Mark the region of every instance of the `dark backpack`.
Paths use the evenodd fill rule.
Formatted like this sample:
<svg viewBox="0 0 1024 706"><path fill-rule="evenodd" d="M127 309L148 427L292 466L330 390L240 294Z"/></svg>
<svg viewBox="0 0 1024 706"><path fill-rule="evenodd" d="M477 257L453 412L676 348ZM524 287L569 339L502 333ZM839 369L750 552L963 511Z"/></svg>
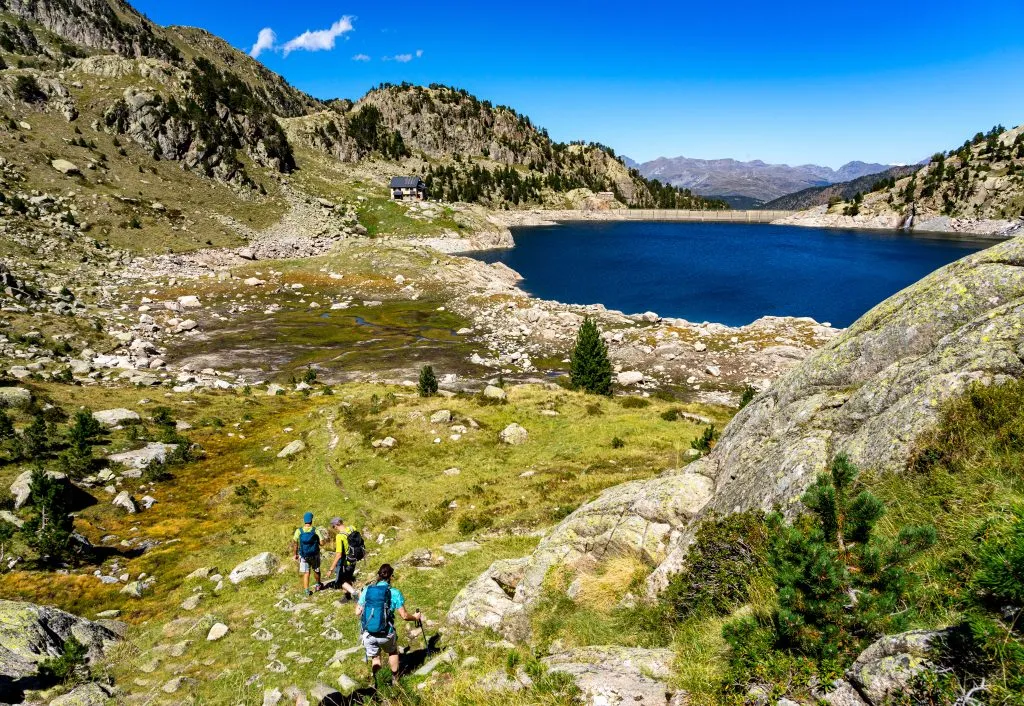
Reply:
<svg viewBox="0 0 1024 706"><path fill-rule="evenodd" d="M300 557L308 559L319 555L321 538L314 528L311 527L308 531L304 528L300 528L298 544Z"/></svg>
<svg viewBox="0 0 1024 706"><path fill-rule="evenodd" d="M348 549L346 557L346 562L350 564L363 559L365 556L365 544L363 538L358 530L352 530L347 536Z"/></svg>
<svg viewBox="0 0 1024 706"><path fill-rule="evenodd" d="M394 621L391 606L391 587L386 584L375 584L366 588L365 597L361 619L361 626L364 631L375 637L387 637L392 630Z"/></svg>

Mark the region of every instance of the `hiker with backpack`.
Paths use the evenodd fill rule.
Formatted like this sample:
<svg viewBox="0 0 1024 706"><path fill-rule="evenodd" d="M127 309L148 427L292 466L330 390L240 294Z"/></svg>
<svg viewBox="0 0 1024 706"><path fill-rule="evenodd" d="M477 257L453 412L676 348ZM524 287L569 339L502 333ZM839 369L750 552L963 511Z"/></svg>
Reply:
<svg viewBox="0 0 1024 706"><path fill-rule="evenodd" d="M320 568L320 549L323 541L313 524L313 512L305 512L303 519L303 525L295 530L292 542L292 549L295 560L299 562L299 571L303 578L303 588L305 595L309 596L314 592L309 587L310 571L314 574L316 580L315 590L322 588Z"/></svg>
<svg viewBox="0 0 1024 706"><path fill-rule="evenodd" d="M394 623L396 614L406 621L421 623L422 619L421 613L410 614L405 607L405 599L401 591L391 585L394 573L392 566L384 563L377 572L377 581L363 589L358 601L357 614L360 618L362 641L367 657L371 662L371 673L376 684L376 674L382 667L382 651L387 653L394 687L398 685L399 656L397 635Z"/></svg>
<svg viewBox="0 0 1024 706"><path fill-rule="evenodd" d="M354 598L357 594L354 587L356 563L365 557L365 545L361 534L355 529L348 530L341 518L335 517L329 522L335 533L335 555L332 563L328 571L328 575L335 575L334 587L344 590L348 599Z"/></svg>

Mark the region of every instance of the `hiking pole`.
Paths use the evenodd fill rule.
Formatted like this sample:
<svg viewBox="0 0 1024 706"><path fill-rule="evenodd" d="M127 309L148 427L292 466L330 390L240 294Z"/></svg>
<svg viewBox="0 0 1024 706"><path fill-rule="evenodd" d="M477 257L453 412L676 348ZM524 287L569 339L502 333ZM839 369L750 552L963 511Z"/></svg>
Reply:
<svg viewBox="0 0 1024 706"><path fill-rule="evenodd" d="M418 618L417 621L418 626L421 632L421 636L424 642L425 650L426 655L429 656L430 652L430 648L425 633L425 629L423 625L422 618ZM416 614L421 615L419 609L416 609Z"/></svg>

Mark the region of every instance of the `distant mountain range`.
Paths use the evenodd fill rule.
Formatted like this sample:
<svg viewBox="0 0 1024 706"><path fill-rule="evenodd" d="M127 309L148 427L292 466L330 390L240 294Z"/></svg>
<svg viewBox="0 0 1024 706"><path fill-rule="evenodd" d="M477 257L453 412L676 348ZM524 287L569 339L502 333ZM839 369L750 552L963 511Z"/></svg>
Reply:
<svg viewBox="0 0 1024 706"><path fill-rule="evenodd" d="M812 187L823 187L886 171L893 166L859 161L848 162L836 171L829 167L809 164L797 166L781 164L769 164L759 160L744 162L732 159L705 160L682 157L662 158L639 164L625 157L626 165L637 169L644 177L682 188L686 188L697 194L722 198L736 206L768 201Z"/></svg>

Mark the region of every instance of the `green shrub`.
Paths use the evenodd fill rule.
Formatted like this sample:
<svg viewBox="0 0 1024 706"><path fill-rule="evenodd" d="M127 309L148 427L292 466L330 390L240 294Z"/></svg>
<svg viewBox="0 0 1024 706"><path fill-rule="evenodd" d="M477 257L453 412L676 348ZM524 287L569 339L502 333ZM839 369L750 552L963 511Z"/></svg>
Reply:
<svg viewBox="0 0 1024 706"><path fill-rule="evenodd" d="M679 622L693 616L726 615L748 602L750 585L757 579L768 576L768 550L769 528L764 515L758 512L745 512L720 517L711 516L701 521L683 570L673 575L662 597L662 601L667 607L670 619Z"/></svg>
<svg viewBox="0 0 1024 706"><path fill-rule="evenodd" d="M691 448L705 454L709 453L713 447L717 436L716 426L712 424L705 428L699 437L692 440L690 444Z"/></svg>
<svg viewBox="0 0 1024 706"><path fill-rule="evenodd" d="M618 436L614 436L611 442L611 447L614 449L620 449L626 447L626 442Z"/></svg>
<svg viewBox="0 0 1024 706"><path fill-rule="evenodd" d="M38 103L46 100L47 96L43 91L35 77L31 75L20 75L15 78L14 91L15 96L20 100L26 103Z"/></svg>
<svg viewBox="0 0 1024 706"><path fill-rule="evenodd" d="M62 654L57 657L47 658L40 663L38 669L41 679L55 682L66 683L78 677L88 678L88 670L86 663L88 649L73 636L69 636L68 640L64 641Z"/></svg>
<svg viewBox="0 0 1024 706"><path fill-rule="evenodd" d="M747 385L742 392L740 400L740 409L744 408L753 400L757 393L757 390L753 386Z"/></svg>
<svg viewBox="0 0 1024 706"><path fill-rule="evenodd" d="M485 514L469 515L471 514L464 514L459 516L457 523L457 530L462 536L467 536L481 529L485 529L492 526L493 522L491 515Z"/></svg>
<svg viewBox="0 0 1024 706"><path fill-rule="evenodd" d="M61 481L51 478L41 466L32 471L31 486L28 503L31 508L31 514L21 530L26 542L36 553L41 562L53 565L60 564L70 558L72 552L71 541L73 522L68 504L69 499Z"/></svg>
<svg viewBox="0 0 1024 706"><path fill-rule="evenodd" d="M618 398L618 402L623 408L630 409L642 409L647 407L651 404L649 400L638 396L626 396Z"/></svg>
<svg viewBox="0 0 1024 706"><path fill-rule="evenodd" d="M234 495L233 502L240 503L250 517L255 516L260 508L266 503L269 498L269 494L267 490L261 487L259 483L256 479L250 479L245 483L234 488Z"/></svg>

